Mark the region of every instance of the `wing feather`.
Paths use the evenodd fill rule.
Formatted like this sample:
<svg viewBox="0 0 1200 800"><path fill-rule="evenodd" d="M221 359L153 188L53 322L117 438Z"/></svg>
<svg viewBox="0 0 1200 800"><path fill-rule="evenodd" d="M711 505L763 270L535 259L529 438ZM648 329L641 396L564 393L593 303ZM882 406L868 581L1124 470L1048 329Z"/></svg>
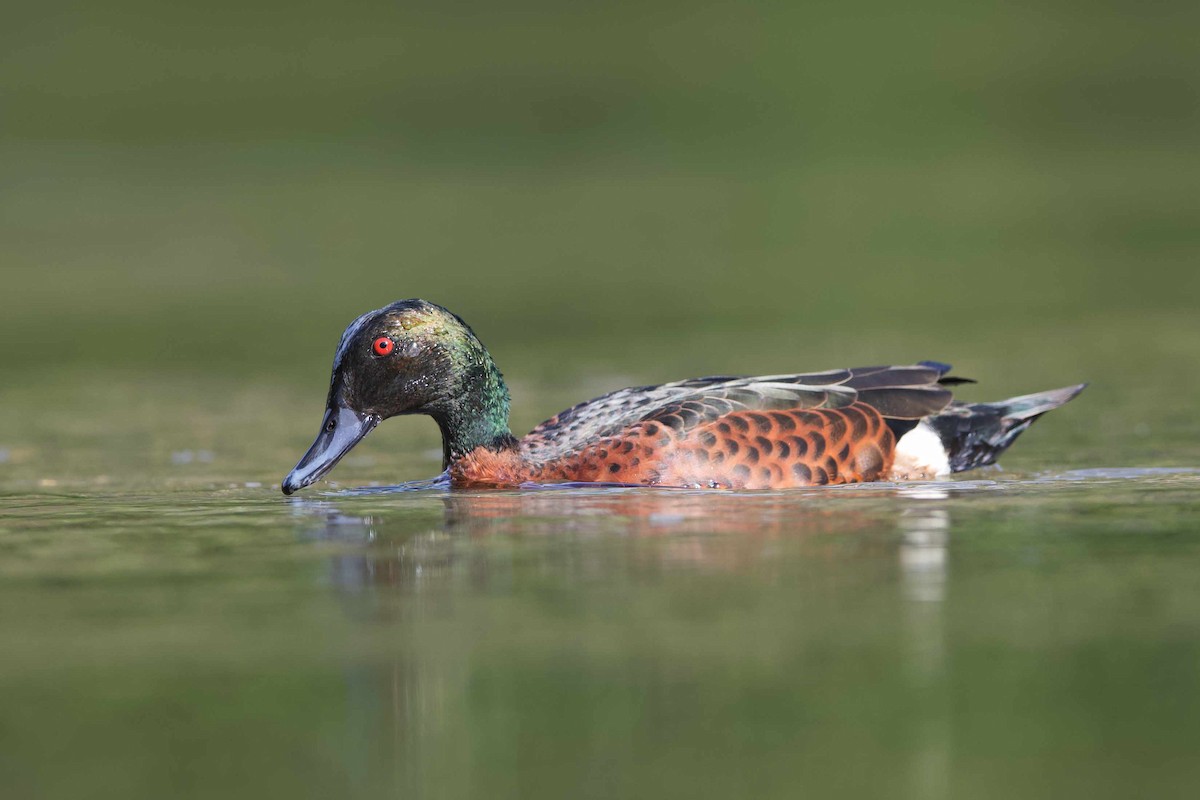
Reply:
<svg viewBox="0 0 1200 800"><path fill-rule="evenodd" d="M671 424L691 426L736 411L845 407L857 399L876 407L883 416L900 419L915 419L942 411L952 399L950 392L938 384L950 367L930 361L914 366L881 366L806 373L752 377L722 375L694 378L660 385L624 388L579 404L536 426L519 444L529 457L550 458L566 455L638 422L669 417Z"/></svg>

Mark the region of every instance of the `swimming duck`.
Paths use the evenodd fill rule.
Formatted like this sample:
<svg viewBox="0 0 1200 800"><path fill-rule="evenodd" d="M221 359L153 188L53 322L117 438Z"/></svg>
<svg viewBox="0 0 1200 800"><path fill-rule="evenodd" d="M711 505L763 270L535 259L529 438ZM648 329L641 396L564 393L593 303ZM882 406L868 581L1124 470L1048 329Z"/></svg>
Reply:
<svg viewBox="0 0 1200 800"><path fill-rule="evenodd" d="M907 366L883 366L757 377L716 376L618 390L560 412L518 440L508 429L509 394L499 369L470 326L446 308L413 298L362 315L345 329L335 354L325 416L315 442L281 484L288 496L320 479L382 420L398 415L427 414L439 424L443 444L443 463L453 487L515 487L526 483L599 482L654 486L736 489L773 489L882 480L930 479L992 463L1038 416L1073 399L1086 383L991 403L955 403L949 386L972 381L948 375L951 366L930 360Z"/></svg>

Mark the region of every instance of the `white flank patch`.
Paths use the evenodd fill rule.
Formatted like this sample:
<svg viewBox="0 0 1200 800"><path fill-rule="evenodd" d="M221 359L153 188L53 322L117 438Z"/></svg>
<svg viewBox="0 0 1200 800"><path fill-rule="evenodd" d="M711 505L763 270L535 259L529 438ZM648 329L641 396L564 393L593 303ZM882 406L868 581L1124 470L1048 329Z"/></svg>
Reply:
<svg viewBox="0 0 1200 800"><path fill-rule="evenodd" d="M950 468L947 451L938 436L924 421L900 438L897 444L893 468L890 476L892 480L924 480L950 475Z"/></svg>

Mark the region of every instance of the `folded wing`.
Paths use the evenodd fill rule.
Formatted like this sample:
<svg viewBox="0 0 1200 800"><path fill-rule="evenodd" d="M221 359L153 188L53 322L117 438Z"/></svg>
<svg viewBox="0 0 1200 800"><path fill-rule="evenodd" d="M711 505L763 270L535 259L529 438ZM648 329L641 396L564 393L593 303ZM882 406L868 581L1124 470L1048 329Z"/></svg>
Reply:
<svg viewBox="0 0 1200 800"><path fill-rule="evenodd" d="M641 421L655 420L682 431L737 411L843 408L857 400L875 407L886 420L906 429L920 419L943 410L952 401L952 394L943 384L959 381L945 376L951 367L933 361L910 366L879 366L810 373L753 377L719 376L692 379L655 386L634 387L618 390L575 406L540 424L519 442L522 449L532 459L558 458Z"/></svg>

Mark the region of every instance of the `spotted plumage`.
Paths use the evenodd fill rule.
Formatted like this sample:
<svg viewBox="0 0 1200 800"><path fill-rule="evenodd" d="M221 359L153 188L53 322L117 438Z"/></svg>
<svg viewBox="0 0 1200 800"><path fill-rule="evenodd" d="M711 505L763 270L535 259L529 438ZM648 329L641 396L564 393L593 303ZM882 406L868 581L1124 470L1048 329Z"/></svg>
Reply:
<svg viewBox="0 0 1200 800"><path fill-rule="evenodd" d="M615 482L646 485L742 489L767 489L880 480L890 469L896 438L879 413L866 403L856 402L843 408L803 410L728 411L705 418L684 416L673 411L637 422L573 450L540 459L525 448L526 439L513 451L473 453L451 465L451 476L460 486L509 486L517 474L529 481Z"/></svg>
<svg viewBox="0 0 1200 800"><path fill-rule="evenodd" d="M775 489L904 478L932 477L989 463L1038 416L1079 394L1081 385L997 403L966 405L955 403L949 386L966 381L948 375L950 366L935 362L756 377L716 376L619 390L563 411L518 440L508 430L508 391L489 354L465 322L444 308L413 299L361 316L346 330L338 347L322 433L282 486L288 494L320 478L383 418L420 412L434 417L443 433L444 464L454 487L511 487L529 483L584 482L724 489ZM926 444L936 442L932 457Z"/></svg>

